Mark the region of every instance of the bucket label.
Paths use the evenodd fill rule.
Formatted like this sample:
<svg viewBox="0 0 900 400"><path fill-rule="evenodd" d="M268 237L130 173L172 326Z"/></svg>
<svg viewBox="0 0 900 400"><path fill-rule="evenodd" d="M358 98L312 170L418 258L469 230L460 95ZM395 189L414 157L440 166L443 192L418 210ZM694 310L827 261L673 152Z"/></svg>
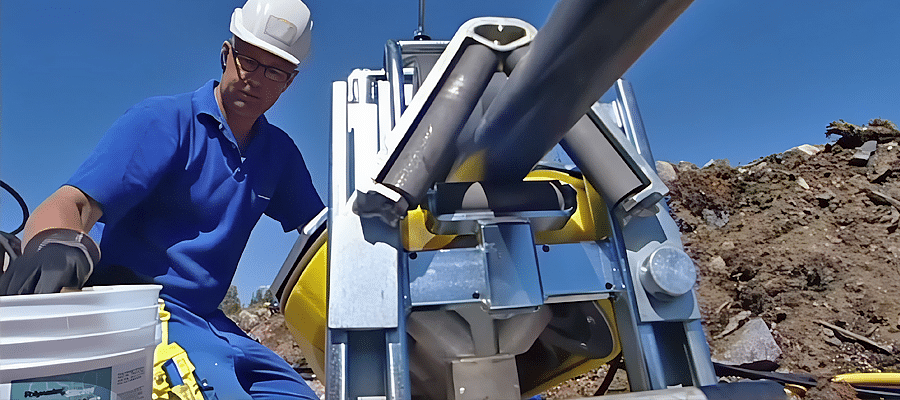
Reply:
<svg viewBox="0 0 900 400"><path fill-rule="evenodd" d="M74 373L52 376L41 377L12 381L9 385L9 400L146 400L150 398L150 388L144 386L149 382L145 364L146 359L142 358L113 366ZM1 392L0 398L6 398Z"/></svg>

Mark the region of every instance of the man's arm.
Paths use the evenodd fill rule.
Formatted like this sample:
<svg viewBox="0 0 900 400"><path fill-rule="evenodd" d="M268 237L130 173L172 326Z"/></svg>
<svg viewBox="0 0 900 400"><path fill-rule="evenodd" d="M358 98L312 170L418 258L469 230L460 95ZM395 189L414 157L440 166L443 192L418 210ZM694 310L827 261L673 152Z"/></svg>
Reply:
<svg viewBox="0 0 900 400"><path fill-rule="evenodd" d="M34 293L54 293L66 288L81 288L93 272L94 265L99 261L100 255L99 249L95 242L86 234L99 219L102 214L100 204L73 186L63 186L41 204L27 221L24 233L25 245L21 255L12 262L7 270L0 275L0 295L18 295Z"/></svg>
<svg viewBox="0 0 900 400"><path fill-rule="evenodd" d="M23 248L37 233L50 228L64 228L87 233L103 214L99 203L73 186L64 185L55 192L37 207L28 220L23 231Z"/></svg>

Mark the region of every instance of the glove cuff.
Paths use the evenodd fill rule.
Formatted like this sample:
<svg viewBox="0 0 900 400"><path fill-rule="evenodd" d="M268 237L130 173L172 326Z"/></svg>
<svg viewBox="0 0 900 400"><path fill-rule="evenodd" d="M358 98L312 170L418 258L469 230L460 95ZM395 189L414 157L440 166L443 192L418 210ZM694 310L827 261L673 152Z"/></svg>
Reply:
<svg viewBox="0 0 900 400"><path fill-rule="evenodd" d="M48 244L53 243L57 243L82 248L90 258L93 264L99 263L100 257L100 251L98 246L90 236L82 232L66 228L50 228L39 232L29 240L22 252L25 255L30 255L35 253Z"/></svg>

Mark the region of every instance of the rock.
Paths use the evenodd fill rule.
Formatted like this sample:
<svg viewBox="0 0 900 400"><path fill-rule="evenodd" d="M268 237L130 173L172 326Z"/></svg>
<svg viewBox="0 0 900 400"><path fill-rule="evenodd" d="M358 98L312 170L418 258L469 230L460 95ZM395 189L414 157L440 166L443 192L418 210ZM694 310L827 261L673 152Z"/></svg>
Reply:
<svg viewBox="0 0 900 400"><path fill-rule="evenodd" d="M750 317L751 313L750 311L744 310L739 313L731 318L726 326L714 339L719 339L733 332L739 328L741 322L746 319Z"/></svg>
<svg viewBox="0 0 900 400"><path fill-rule="evenodd" d="M758 175L765 174L772 171L767 162L763 161L762 161L750 167L749 171L752 174Z"/></svg>
<svg viewBox="0 0 900 400"><path fill-rule="evenodd" d="M798 177L797 180L798 185L802 187L802 188L806 190L810 189L810 187L806 181L806 180L801 177Z"/></svg>
<svg viewBox="0 0 900 400"><path fill-rule="evenodd" d="M724 211L715 211L708 209L703 209L701 213L703 217L707 224L721 228L725 226L729 221L729 214Z"/></svg>
<svg viewBox="0 0 900 400"><path fill-rule="evenodd" d="M895 142L892 142L878 146L867 164L868 171L866 175L870 182L875 183L883 183L890 177L892 173L896 173L900 172L900 151L897 151L899 145Z"/></svg>
<svg viewBox="0 0 900 400"><path fill-rule="evenodd" d="M668 162L662 161L656 161L656 167L657 173L663 182L667 184L677 179L677 172L674 165Z"/></svg>
<svg viewBox="0 0 900 400"><path fill-rule="evenodd" d="M727 167L730 168L731 166L730 161L727 159L711 159L701 168L705 168L713 166Z"/></svg>
<svg viewBox="0 0 900 400"><path fill-rule="evenodd" d="M872 154L877 148L877 141L873 140L865 142L858 148L853 156L850 161L850 164L856 166L865 166L867 165Z"/></svg>
<svg viewBox="0 0 900 400"><path fill-rule="evenodd" d="M891 205L896 208L900 210L900 201L886 194L876 190L867 190L866 193L870 199L877 204Z"/></svg>
<svg viewBox="0 0 900 400"><path fill-rule="evenodd" d="M816 146L808 144L803 145L792 148L787 151L796 151L804 153L808 155L814 155L822 150L823 146Z"/></svg>
<svg viewBox="0 0 900 400"><path fill-rule="evenodd" d="M732 334L724 338L723 342L719 347L725 350L718 354L713 354L713 359L724 364L735 365L747 364L759 361L776 361L782 353L766 323L760 318L753 318Z"/></svg>
<svg viewBox="0 0 900 400"><path fill-rule="evenodd" d="M695 164L685 161L680 161L677 165L677 170L680 171L693 170L697 170L698 168Z"/></svg>
<svg viewBox="0 0 900 400"><path fill-rule="evenodd" d="M709 264L709 269L716 272L723 273L727 273L727 266L723 258L719 256L717 256L710 259Z"/></svg>
<svg viewBox="0 0 900 400"><path fill-rule="evenodd" d="M247 310L242 310L238 315L237 319L238 319L237 323L240 328L245 331L249 331L257 325L259 324L260 320L258 316L251 312Z"/></svg>
<svg viewBox="0 0 900 400"><path fill-rule="evenodd" d="M822 192L817 194L815 197L818 202L819 207L823 208L827 208L830 204L831 200L835 199L836 196L835 193L828 189L826 189Z"/></svg>

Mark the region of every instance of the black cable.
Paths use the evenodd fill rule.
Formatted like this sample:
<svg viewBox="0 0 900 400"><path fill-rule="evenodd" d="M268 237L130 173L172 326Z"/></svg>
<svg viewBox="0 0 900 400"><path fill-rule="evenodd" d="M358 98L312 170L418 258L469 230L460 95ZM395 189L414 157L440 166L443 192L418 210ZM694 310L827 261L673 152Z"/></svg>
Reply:
<svg viewBox="0 0 900 400"><path fill-rule="evenodd" d="M23 212L23 218L21 224L14 231L10 232L13 235L15 235L23 230L27 220L29 216L29 211L27 205L22 197L10 186L6 183L0 179L0 185L14 197L19 204Z"/></svg>
<svg viewBox="0 0 900 400"><path fill-rule="evenodd" d="M610 386L615 375L621 364L623 357L621 351L609 364L608 371L603 381L594 394L595 397L601 396L605 395Z"/></svg>

